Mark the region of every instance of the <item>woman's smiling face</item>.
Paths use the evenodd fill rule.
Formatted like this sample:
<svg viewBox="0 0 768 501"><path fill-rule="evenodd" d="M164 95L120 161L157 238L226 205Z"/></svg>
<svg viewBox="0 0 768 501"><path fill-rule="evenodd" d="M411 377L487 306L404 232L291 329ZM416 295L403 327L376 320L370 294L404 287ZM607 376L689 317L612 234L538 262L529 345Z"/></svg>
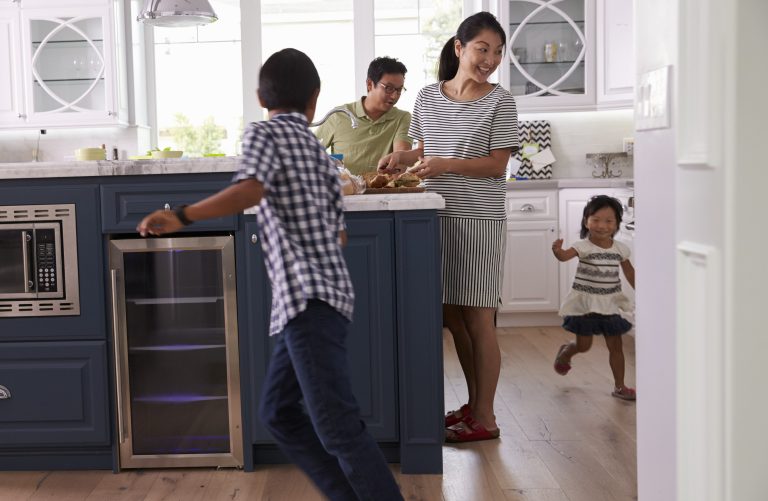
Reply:
<svg viewBox="0 0 768 501"><path fill-rule="evenodd" d="M494 30L484 29L474 38L468 42L462 48L460 40L455 42L456 53L460 61L459 70L466 75L475 80L481 83L485 83L501 62L504 50L504 42Z"/></svg>

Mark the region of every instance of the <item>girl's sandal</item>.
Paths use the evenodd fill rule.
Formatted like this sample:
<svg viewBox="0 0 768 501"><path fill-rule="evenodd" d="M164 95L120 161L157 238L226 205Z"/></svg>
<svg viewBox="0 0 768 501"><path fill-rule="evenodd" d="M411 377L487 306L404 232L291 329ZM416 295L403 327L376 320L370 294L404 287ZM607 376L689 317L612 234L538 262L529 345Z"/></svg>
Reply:
<svg viewBox="0 0 768 501"><path fill-rule="evenodd" d="M455 425L459 423L467 417L471 415L471 407L467 404L463 404L460 409L453 411L448 412L445 417L445 427L447 428Z"/></svg>
<svg viewBox="0 0 768 501"><path fill-rule="evenodd" d="M466 416L462 421L446 429L445 438L446 442L451 443L461 443L497 439L500 437L500 429L488 430L482 425L470 416Z"/></svg>
<svg viewBox="0 0 768 501"><path fill-rule="evenodd" d="M564 353L568 347L568 344L563 344L559 349L554 362L554 370L559 374L563 376L567 374L571 369L570 363L562 361L562 357Z"/></svg>
<svg viewBox="0 0 768 501"><path fill-rule="evenodd" d="M632 388L629 388L625 386L620 387L615 387L611 395L622 400L632 401L636 401L636 390Z"/></svg>

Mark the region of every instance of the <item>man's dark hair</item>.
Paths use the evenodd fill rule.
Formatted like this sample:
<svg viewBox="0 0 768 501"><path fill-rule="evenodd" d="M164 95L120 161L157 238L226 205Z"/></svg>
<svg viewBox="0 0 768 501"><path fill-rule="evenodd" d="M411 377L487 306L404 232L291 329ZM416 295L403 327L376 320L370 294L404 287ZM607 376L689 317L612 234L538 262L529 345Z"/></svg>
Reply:
<svg viewBox="0 0 768 501"><path fill-rule="evenodd" d="M271 55L264 63L260 72L258 94L267 110L282 109L304 112L312 96L320 87L320 78L315 66L310 58L301 51L291 48L286 48Z"/></svg>
<svg viewBox="0 0 768 501"><path fill-rule="evenodd" d="M384 74L400 74L405 75L407 72L405 65L401 62L394 58L386 57L377 57L369 65L367 74L367 78L371 80L374 84L378 83Z"/></svg>

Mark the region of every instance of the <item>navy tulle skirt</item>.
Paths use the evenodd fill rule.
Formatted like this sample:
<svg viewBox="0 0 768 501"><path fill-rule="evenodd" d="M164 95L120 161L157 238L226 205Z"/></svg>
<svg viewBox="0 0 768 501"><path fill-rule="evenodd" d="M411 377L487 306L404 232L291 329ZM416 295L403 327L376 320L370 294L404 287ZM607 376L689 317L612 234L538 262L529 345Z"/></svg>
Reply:
<svg viewBox="0 0 768 501"><path fill-rule="evenodd" d="M597 335L614 336L624 334L632 329L632 324L618 314L608 315L593 313L579 316L565 316L562 325L564 329L577 335L586 336Z"/></svg>

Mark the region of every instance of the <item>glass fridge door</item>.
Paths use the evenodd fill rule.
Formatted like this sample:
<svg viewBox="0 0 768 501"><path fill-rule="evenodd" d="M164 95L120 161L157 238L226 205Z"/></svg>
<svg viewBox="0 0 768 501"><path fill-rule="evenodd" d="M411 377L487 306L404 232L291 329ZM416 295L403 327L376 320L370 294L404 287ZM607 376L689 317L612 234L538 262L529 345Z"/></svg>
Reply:
<svg viewBox="0 0 768 501"><path fill-rule="evenodd" d="M139 240L114 240L111 245L123 247L115 260L118 320L122 320L115 345L121 349L116 355L121 369L120 382L122 427L131 449L124 462L121 450L121 466L224 466L242 460L237 351L234 291L234 270L232 237L183 238ZM126 249L125 245L144 244L144 249Z"/></svg>

